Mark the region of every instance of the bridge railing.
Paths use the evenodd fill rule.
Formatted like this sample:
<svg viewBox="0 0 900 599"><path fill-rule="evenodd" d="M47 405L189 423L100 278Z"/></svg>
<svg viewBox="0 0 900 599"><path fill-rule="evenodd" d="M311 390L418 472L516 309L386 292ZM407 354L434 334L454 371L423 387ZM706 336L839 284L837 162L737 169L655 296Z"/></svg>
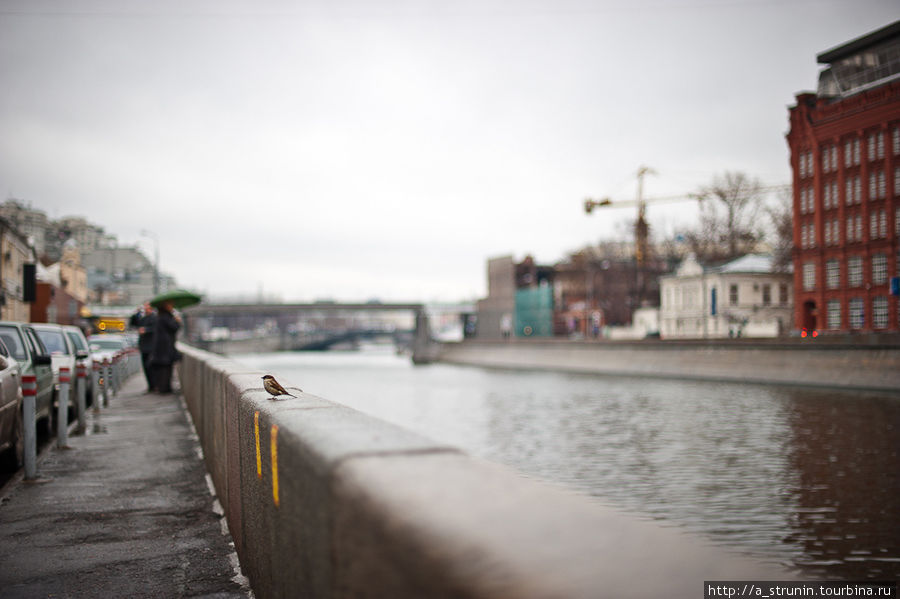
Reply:
<svg viewBox="0 0 900 599"><path fill-rule="evenodd" d="M183 392L204 450L205 459L220 498L242 567L257 597L443 597L502 598L700 596L704 580L784 579L781 569L708 546L691 535L626 515L573 492L524 477L504 467L474 459L458 450L308 393L283 401L271 400L261 386L261 373L225 358L182 345L184 357L178 368Z"/></svg>

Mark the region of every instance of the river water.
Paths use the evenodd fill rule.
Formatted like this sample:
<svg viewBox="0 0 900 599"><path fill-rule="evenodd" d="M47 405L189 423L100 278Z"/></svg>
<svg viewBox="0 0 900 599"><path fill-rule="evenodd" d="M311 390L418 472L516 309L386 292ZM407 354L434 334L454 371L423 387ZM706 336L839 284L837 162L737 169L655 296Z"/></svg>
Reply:
<svg viewBox="0 0 900 599"><path fill-rule="evenodd" d="M459 447L473 455L506 464L528 475L570 486L620 509L691 530L717 543L798 569L808 577L842 579L900 579L900 395L765 386L478 368L441 364L418 366L388 350L373 348L366 351L250 354L231 357L249 366L269 371L309 392Z"/></svg>

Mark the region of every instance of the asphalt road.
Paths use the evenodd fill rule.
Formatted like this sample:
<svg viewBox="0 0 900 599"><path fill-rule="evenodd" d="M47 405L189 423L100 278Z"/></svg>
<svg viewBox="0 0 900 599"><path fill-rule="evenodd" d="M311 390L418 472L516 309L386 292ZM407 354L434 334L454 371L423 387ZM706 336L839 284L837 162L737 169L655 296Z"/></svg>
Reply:
<svg viewBox="0 0 900 599"><path fill-rule="evenodd" d="M215 498L211 494L198 444L179 397L143 394L143 377L134 376L99 415L90 414L87 435L69 437L70 449L57 449L53 443L40 455L37 482L26 482L15 476L3 489L0 498L0 595L5 598L60 597L250 597L246 581L236 567L237 559Z"/></svg>

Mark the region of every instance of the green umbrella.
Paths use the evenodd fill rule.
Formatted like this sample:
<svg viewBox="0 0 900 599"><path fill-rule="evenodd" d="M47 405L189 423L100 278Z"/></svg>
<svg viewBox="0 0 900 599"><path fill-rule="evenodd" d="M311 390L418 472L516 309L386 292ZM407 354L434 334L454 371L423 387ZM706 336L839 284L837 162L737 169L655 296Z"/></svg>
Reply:
<svg viewBox="0 0 900 599"><path fill-rule="evenodd" d="M182 289L174 289L158 295L151 300L150 304L156 308L164 302L170 301L176 309L181 309L199 303L202 298L198 295Z"/></svg>

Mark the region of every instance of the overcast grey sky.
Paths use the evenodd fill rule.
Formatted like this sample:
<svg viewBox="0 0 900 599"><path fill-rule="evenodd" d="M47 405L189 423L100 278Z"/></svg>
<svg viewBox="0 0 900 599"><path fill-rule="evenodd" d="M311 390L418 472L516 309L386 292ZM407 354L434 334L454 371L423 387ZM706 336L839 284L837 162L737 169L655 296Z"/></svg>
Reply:
<svg viewBox="0 0 900 599"><path fill-rule="evenodd" d="M787 145L788 108L797 92L816 87L816 54L900 18L897 0L753 0L309 1L240 1L0 0L0 193L29 203L54 218L81 214L127 243L139 243L152 255L153 242L139 233L146 228L159 237L162 268L184 285L214 296L264 293L290 300L334 299L451 300L481 296L486 292L485 259L507 253L552 262L587 243L622 235L634 208L582 212L585 196L634 199L638 166L650 165L658 174L645 179L646 196L690 193L725 170L740 170L771 184L790 182ZM692 219L695 206L683 203L649 206L649 220L656 236Z"/></svg>

